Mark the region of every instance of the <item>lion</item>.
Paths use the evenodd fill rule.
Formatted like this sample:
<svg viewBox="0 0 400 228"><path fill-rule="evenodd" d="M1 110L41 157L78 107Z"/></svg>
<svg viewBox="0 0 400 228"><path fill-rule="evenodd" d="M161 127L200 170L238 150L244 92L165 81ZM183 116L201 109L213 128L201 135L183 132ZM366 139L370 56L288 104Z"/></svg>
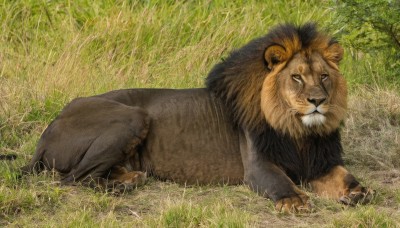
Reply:
<svg viewBox="0 0 400 228"><path fill-rule="evenodd" d="M343 56L343 49L335 39L318 30L315 23L307 23L301 26L282 24L274 27L265 35L232 52L227 58L213 67L206 79L206 87L189 89L122 89L90 97L78 98L69 103L42 134L33 157L29 164L21 169L26 173L39 172L45 169L60 172L62 184L84 183L90 186L106 189L129 190L145 182L146 176L188 184L244 184L257 193L272 200L277 211L292 212L309 211L311 207L308 194L298 185L309 186L311 191L323 197L330 198L349 205L370 201L372 193L368 188L362 186L351 173L344 168L339 129L346 115L347 103L347 91L346 82L339 70L339 63Z"/></svg>

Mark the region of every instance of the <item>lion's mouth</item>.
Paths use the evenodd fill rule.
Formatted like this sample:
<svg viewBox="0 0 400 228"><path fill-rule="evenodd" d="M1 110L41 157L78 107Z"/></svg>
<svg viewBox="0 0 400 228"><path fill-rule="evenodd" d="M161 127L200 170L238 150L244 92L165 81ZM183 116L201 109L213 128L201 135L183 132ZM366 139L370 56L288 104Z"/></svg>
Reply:
<svg viewBox="0 0 400 228"><path fill-rule="evenodd" d="M318 126L323 124L325 122L326 118L323 114L316 110L308 114L303 115L301 118L303 124L308 127Z"/></svg>
<svg viewBox="0 0 400 228"><path fill-rule="evenodd" d="M316 107L314 106L309 108L309 110L308 110L303 114L306 115L313 115L317 114L319 115L323 115L325 114L327 110L321 105L320 105Z"/></svg>

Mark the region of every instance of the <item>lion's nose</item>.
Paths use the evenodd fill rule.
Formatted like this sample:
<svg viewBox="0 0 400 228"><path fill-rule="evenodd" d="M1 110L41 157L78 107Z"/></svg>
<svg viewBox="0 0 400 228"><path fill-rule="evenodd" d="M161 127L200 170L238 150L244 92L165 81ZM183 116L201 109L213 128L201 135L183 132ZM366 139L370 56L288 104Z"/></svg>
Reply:
<svg viewBox="0 0 400 228"><path fill-rule="evenodd" d="M307 98L307 101L313 104L317 107L327 99L325 98Z"/></svg>

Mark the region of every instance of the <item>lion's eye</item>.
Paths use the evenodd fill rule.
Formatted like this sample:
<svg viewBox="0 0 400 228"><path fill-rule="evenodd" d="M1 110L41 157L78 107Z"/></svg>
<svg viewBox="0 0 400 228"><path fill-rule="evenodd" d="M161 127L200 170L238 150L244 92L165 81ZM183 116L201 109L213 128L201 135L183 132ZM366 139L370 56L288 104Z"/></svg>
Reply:
<svg viewBox="0 0 400 228"><path fill-rule="evenodd" d="M301 82L301 75L297 74L292 74L291 77L296 81Z"/></svg>
<svg viewBox="0 0 400 228"><path fill-rule="evenodd" d="M322 74L321 77L322 82L323 81L327 79L328 79L329 75L327 74Z"/></svg>

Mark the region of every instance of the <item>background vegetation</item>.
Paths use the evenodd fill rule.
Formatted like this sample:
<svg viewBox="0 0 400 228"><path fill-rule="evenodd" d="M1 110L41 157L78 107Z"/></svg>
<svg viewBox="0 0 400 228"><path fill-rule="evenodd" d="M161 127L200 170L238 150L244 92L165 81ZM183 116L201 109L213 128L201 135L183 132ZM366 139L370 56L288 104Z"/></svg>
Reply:
<svg viewBox="0 0 400 228"><path fill-rule="evenodd" d="M281 1L201 0L197 1L125 0L78 1L58 0L0 0L0 153L13 153L19 156L14 162L0 161L0 226L103 227L135 226L154 227L216 227L279 226L390 227L400 226L400 105L399 48L396 43L399 39L399 1L312 1L289 0ZM346 48L346 55L340 69L348 80L350 89L349 114L342 132L348 168L365 184L377 190L378 195L370 205L347 208L332 201L321 199L310 193L315 211L308 215L282 215L275 213L272 202L258 196L242 186L180 186L174 183L151 180L149 184L128 195L116 197L79 187L60 187L55 173L47 173L18 180L13 169L27 163L31 157L40 134L67 102L78 96L87 96L121 88L150 87L190 88L203 86L203 81L211 67L232 50L267 32L270 27L281 22L302 23L311 20L315 21L335 35Z"/></svg>

